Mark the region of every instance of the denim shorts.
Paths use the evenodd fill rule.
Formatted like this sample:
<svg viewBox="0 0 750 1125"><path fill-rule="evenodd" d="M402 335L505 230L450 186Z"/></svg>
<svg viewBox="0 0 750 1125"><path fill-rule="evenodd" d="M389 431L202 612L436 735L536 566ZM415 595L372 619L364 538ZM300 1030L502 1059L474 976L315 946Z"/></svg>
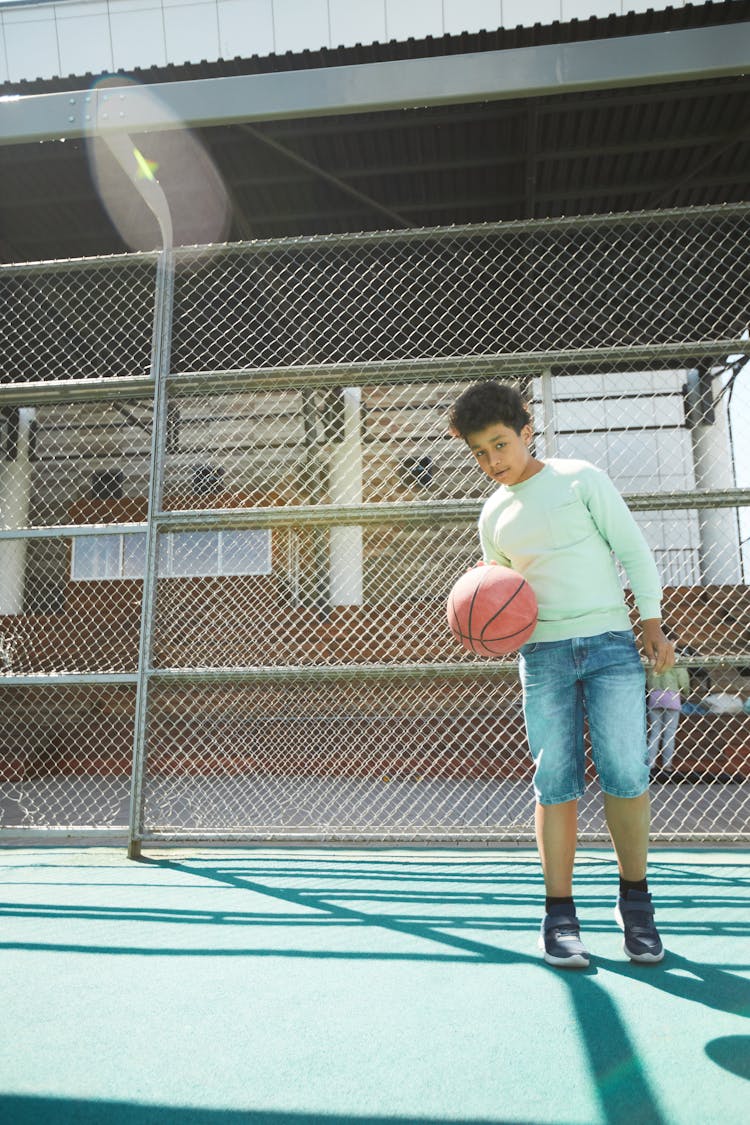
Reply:
<svg viewBox="0 0 750 1125"><path fill-rule="evenodd" d="M595 636L526 644L519 653L526 730L535 768L533 780L537 801L546 806L580 798L585 790L584 715L588 721L593 760L602 790L609 795L626 798L638 797L648 789L649 775L646 729L645 677L632 630L606 632Z"/></svg>

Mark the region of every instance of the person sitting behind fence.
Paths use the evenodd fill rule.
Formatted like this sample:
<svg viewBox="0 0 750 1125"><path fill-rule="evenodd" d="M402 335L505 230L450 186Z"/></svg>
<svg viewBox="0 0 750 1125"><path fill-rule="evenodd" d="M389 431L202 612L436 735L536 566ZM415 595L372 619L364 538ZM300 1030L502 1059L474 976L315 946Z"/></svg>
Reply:
<svg viewBox="0 0 750 1125"><path fill-rule="evenodd" d="M648 763L653 777L665 776L669 778L672 774L676 735L680 718L683 699L690 693L690 677L686 667L677 664L659 673L648 667L646 674L648 718ZM657 759L661 754L661 774L654 774Z"/></svg>

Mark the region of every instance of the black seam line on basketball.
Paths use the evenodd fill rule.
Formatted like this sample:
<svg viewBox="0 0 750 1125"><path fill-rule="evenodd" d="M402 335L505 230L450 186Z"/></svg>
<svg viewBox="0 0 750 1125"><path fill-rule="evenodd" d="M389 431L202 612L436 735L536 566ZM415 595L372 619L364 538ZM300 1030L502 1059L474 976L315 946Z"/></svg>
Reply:
<svg viewBox="0 0 750 1125"><path fill-rule="evenodd" d="M506 634L489 638L483 637L481 639L477 639L477 642L485 646L499 641L503 641L513 637L523 632L528 629L530 625L536 626L538 619L538 612L531 621L525 625L511 633Z"/></svg>
<svg viewBox="0 0 750 1125"><path fill-rule="evenodd" d="M455 608L453 590L450 594L449 604L450 610L449 625L457 640L461 643L465 640L472 640L468 634L464 634L460 624L459 616Z"/></svg>
<svg viewBox="0 0 750 1125"><path fill-rule="evenodd" d="M472 622L472 616L475 602L478 595L479 591L486 581L486 574L482 574L473 592L469 608L467 619L468 638L473 645Z"/></svg>
<svg viewBox="0 0 750 1125"><path fill-rule="evenodd" d="M500 616L516 597L526 584L526 580L521 578L519 585L502 606L500 606L493 616L487 620L479 635L479 640L483 640L486 629Z"/></svg>
<svg viewBox="0 0 750 1125"><path fill-rule="evenodd" d="M454 594L452 589L449 596L449 625L457 639L463 639L464 635L460 623L458 614L455 607Z"/></svg>
<svg viewBox="0 0 750 1125"><path fill-rule="evenodd" d="M472 644L472 639L470 634L464 632L461 626L458 613L451 602L451 606L453 617L453 624L449 623L455 639L465 647Z"/></svg>
<svg viewBox="0 0 750 1125"><path fill-rule="evenodd" d="M538 621L538 610L531 619L519 628L509 633L505 634L495 635L489 638L483 635L481 638L476 638L482 643L484 643L502 640L505 638L514 636L522 632L531 625L535 625Z"/></svg>
<svg viewBox="0 0 750 1125"><path fill-rule="evenodd" d="M512 633L485 639L481 641L477 640L476 643L489 651L489 646L496 643L501 643L505 644L520 633L526 632L529 627L534 628L537 622L537 617L532 622L520 629ZM491 655L502 655L503 653L492 652Z"/></svg>

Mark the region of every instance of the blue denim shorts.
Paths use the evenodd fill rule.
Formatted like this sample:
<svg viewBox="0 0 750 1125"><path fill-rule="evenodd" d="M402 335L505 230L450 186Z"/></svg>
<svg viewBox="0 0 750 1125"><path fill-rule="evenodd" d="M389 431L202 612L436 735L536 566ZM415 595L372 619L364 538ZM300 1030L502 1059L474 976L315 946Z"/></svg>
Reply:
<svg viewBox="0 0 750 1125"><path fill-rule="evenodd" d="M595 636L526 644L519 653L526 730L535 768L533 782L537 801L546 806L580 798L585 790L584 715L588 721L593 760L603 792L617 797L634 798L648 790L649 774L646 729L645 677L632 630L606 632Z"/></svg>

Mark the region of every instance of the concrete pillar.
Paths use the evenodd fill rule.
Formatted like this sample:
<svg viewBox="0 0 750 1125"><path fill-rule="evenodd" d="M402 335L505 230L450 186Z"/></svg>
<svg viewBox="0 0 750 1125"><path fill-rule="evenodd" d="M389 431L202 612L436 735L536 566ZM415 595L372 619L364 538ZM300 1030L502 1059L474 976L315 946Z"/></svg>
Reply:
<svg viewBox="0 0 750 1125"><path fill-rule="evenodd" d="M710 371L688 371L686 387L686 419L691 432L696 487L697 491L730 489L735 488L728 428L723 399L718 405L715 401ZM737 584L742 582L739 535L736 514L732 508L698 509L700 540L699 552L702 584Z"/></svg>
<svg viewBox="0 0 750 1125"><path fill-rule="evenodd" d="M361 389L355 388L343 388L343 431L341 440L335 443L331 452L329 472L329 498L332 505L362 504L362 484L363 462L361 422ZM358 605L363 602L363 549L362 528L356 526L332 527L330 534L329 597L331 606Z"/></svg>
<svg viewBox="0 0 750 1125"><path fill-rule="evenodd" d="M8 530L27 527L31 490L30 436L35 414L34 408L21 408L18 412L17 435L8 435L4 457L0 462L0 525ZM0 614L22 614L24 587L26 551L27 543L25 539L0 540Z"/></svg>
<svg viewBox="0 0 750 1125"><path fill-rule="evenodd" d="M544 458L555 458L558 454L558 440L556 426L552 374L550 369L545 369L541 374L542 424L540 428L544 443Z"/></svg>

